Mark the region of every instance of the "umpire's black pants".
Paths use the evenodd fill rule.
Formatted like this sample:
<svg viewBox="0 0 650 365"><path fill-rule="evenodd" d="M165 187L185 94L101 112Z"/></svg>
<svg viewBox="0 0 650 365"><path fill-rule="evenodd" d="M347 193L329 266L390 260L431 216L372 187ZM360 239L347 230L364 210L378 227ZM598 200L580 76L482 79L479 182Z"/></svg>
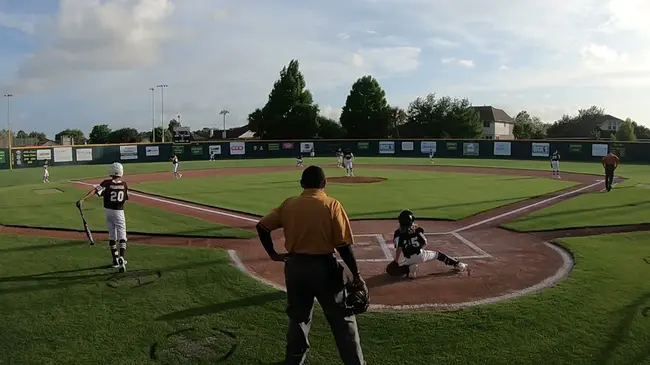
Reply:
<svg viewBox="0 0 650 365"><path fill-rule="evenodd" d="M332 331L343 365L365 365L361 348L359 335L355 316L345 308L345 286L343 268L337 261L334 255L313 255L291 254L285 264L285 279L287 292L289 325L287 336L286 357L285 364L290 365L306 364L308 351L310 346L308 338L313 312L314 298L316 298L323 310Z"/></svg>
<svg viewBox="0 0 650 365"><path fill-rule="evenodd" d="M614 165L606 165L605 168L605 180L606 190L611 190L613 184L615 167Z"/></svg>

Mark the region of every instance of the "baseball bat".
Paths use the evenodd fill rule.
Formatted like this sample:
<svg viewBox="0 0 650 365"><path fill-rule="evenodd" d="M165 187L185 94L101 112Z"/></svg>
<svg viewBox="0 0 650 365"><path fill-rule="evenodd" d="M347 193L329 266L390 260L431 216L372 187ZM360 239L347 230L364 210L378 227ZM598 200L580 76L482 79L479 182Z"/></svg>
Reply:
<svg viewBox="0 0 650 365"><path fill-rule="evenodd" d="M94 240L92 236L92 233L86 220L84 214L83 209L81 204L80 203L77 207L80 213L85 232L91 246L94 245Z"/></svg>

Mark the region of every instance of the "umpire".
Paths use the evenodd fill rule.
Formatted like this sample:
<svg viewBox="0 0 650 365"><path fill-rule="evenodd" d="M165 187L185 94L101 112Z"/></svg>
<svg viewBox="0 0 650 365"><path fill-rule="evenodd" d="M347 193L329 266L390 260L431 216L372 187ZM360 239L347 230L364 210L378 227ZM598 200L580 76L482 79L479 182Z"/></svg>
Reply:
<svg viewBox="0 0 650 365"><path fill-rule="evenodd" d="M355 315L347 303L349 299L344 276L344 269L334 255L336 249L353 276L352 286L367 294L367 287L360 275L352 249L353 237L349 220L347 214L339 201L326 195L324 191L326 180L324 172L319 166L309 166L303 171L300 183L304 191L298 196L286 199L282 204L260 220L256 227L260 240L271 259L275 261L285 262L284 270L288 304L286 312L289 318L286 349L285 364L305 364L310 345L308 338L313 314L314 298L320 303L334 336L340 357L345 365L365 365ZM279 254L275 251L270 231L284 229L286 254Z"/></svg>
<svg viewBox="0 0 650 365"><path fill-rule="evenodd" d="M614 173L619 164L620 160L614 153L610 151L607 155L602 158L601 162L605 170L605 183L607 192L611 191L614 179Z"/></svg>

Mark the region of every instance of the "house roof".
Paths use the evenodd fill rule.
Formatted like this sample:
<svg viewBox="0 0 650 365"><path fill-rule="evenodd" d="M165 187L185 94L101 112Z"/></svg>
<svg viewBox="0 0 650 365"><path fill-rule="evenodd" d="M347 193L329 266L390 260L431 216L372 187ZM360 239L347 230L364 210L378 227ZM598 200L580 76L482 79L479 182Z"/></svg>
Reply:
<svg viewBox="0 0 650 365"><path fill-rule="evenodd" d="M492 107L493 106L474 106L473 108L478 111L481 120L484 121L502 122L509 123L514 123L514 119L507 114L504 110Z"/></svg>

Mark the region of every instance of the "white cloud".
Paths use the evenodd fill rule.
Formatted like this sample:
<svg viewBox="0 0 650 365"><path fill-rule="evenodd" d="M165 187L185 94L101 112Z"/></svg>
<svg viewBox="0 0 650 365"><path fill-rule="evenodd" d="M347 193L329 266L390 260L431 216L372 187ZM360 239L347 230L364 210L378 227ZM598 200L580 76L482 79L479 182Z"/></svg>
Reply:
<svg viewBox="0 0 650 365"><path fill-rule="evenodd" d="M469 68L471 68L475 67L475 64L473 60L469 60L461 59L462 60L458 60L458 64L461 66Z"/></svg>
<svg viewBox="0 0 650 365"><path fill-rule="evenodd" d="M428 40L428 44L432 47L437 48L455 48L460 46L460 43L437 37L433 37Z"/></svg>
<svg viewBox="0 0 650 365"><path fill-rule="evenodd" d="M35 16L30 16L11 14L0 11L0 28L2 27L19 30L24 33L31 34L35 32Z"/></svg>
<svg viewBox="0 0 650 365"><path fill-rule="evenodd" d="M450 64L452 63L459 66L467 68L471 68L475 67L475 63L473 60L463 59L458 59L454 57L445 57L440 60L441 63L446 64Z"/></svg>
<svg viewBox="0 0 650 365"><path fill-rule="evenodd" d="M321 106L320 109L320 115L334 120L337 121L339 120L342 110L341 108L335 108L330 105L325 105L327 106Z"/></svg>

